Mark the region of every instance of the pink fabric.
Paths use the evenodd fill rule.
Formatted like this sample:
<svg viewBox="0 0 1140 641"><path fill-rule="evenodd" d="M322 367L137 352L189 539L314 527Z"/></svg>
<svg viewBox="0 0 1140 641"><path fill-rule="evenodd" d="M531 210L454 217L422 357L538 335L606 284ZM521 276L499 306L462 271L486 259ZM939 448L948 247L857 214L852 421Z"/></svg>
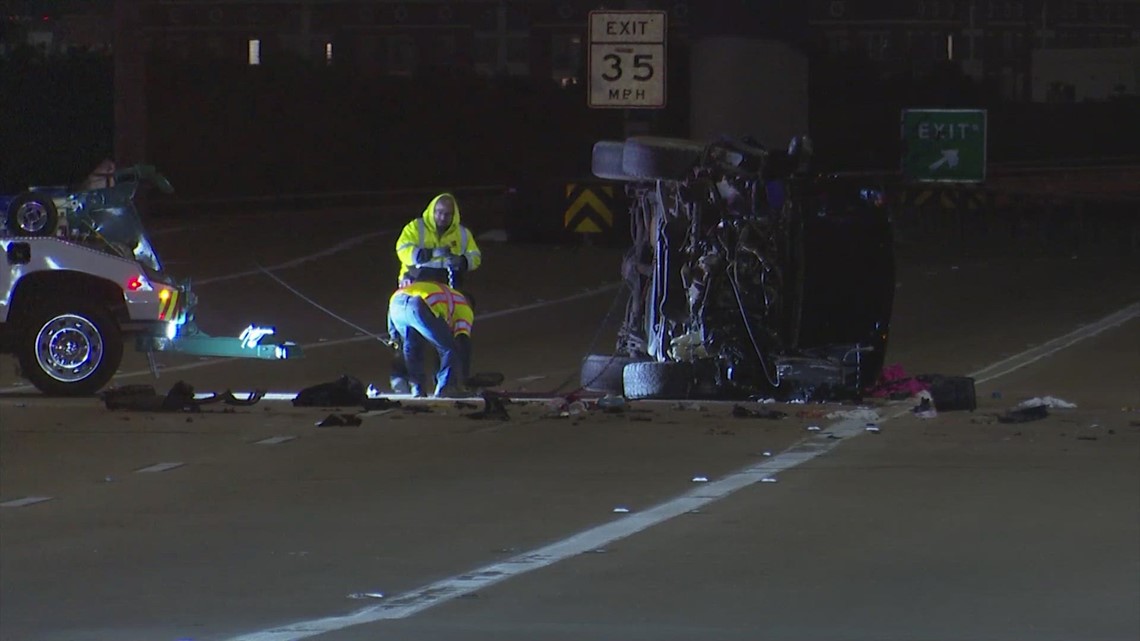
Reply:
<svg viewBox="0 0 1140 641"><path fill-rule="evenodd" d="M883 367L878 383L868 391L870 396L880 398L888 398L898 396L910 397L929 388L928 384L908 376L904 368L898 364L892 364Z"/></svg>

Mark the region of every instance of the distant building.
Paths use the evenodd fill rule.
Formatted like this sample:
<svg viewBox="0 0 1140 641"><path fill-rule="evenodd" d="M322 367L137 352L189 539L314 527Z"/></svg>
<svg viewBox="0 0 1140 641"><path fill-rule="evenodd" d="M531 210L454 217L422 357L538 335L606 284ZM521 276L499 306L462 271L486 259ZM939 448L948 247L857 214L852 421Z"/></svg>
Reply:
<svg viewBox="0 0 1140 641"><path fill-rule="evenodd" d="M692 11L712 12L718 0L281 0L140 0L144 30L140 37L149 52L184 59L207 56L232 60L238 64L272 64L288 56L333 65L349 64L367 74L412 75L465 73L552 78L565 84L583 82L588 11L599 7L664 9L669 12L670 38L686 39ZM957 61L967 75L998 88L1007 100L1093 99L1137 91L1135 57L1117 52L1140 46L1140 0L807 0L807 47L839 56L865 56L887 74L923 75L942 62ZM75 47L110 50L113 1L22 1L5 24L6 44L0 43L0 54L18 37L53 53ZM783 0L748 0L765 6L763 19L787 8ZM1099 89L1106 74L1118 79Z"/></svg>
<svg viewBox="0 0 1140 641"><path fill-rule="evenodd" d="M1113 48L1140 46L1140 0L892 0L873 2L854 0L816 0L811 24L816 46L836 54L865 56L875 61L884 71L922 74L936 64L950 60L959 61L964 72L975 79L998 86L1007 100L1039 99L1033 82L1035 51ZM1074 58L1074 64L1091 64L1102 57L1092 54ZM1038 60L1054 60L1066 54L1043 54Z"/></svg>

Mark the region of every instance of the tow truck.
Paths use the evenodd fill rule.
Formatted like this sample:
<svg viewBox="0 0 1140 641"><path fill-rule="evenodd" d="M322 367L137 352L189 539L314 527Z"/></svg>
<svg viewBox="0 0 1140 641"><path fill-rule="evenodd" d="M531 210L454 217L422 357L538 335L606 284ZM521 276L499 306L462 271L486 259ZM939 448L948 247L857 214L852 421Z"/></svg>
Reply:
<svg viewBox="0 0 1140 641"><path fill-rule="evenodd" d="M211 336L199 330L193 314L198 300L188 279L179 279L165 270L146 233L134 201L140 186L148 182L167 194L174 192L170 182L151 165L137 165L117 171L100 188L33 187L10 199L0 211L0 249L4 257L0 272L0 353L15 354L22 375L44 394L54 396L80 396L94 394L110 382L120 367L126 344L146 354L152 373L159 376L155 352L177 352L191 355L279 360L301 358L301 347L290 341L274 342L275 328L248 325L237 336Z"/></svg>

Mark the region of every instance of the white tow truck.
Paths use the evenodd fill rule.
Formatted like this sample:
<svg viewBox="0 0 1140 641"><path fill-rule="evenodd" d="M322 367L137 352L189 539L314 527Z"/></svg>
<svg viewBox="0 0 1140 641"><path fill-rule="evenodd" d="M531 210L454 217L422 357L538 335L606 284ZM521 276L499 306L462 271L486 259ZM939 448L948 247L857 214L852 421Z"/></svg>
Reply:
<svg viewBox="0 0 1140 641"><path fill-rule="evenodd" d="M4 254L0 274L0 352L16 355L22 375L45 395L72 396L93 394L107 384L118 371L126 344L133 342L136 349L146 353L153 373L158 374L154 352L169 351L205 356L275 359L300 358L301 348L293 342L273 342L274 328L248 326L236 337L212 337L199 330L192 315L197 300L188 280L180 281L165 271L146 234L134 204L135 191L147 180L166 193L173 191L169 182L150 165L139 165L116 172L106 187L94 189L32 188L12 199L0 214L0 250Z"/></svg>

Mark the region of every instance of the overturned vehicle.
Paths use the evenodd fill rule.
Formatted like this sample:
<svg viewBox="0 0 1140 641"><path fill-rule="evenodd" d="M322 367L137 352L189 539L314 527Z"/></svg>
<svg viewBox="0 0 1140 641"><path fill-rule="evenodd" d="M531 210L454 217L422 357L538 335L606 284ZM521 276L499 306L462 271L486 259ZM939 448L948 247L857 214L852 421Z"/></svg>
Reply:
<svg viewBox="0 0 1140 641"><path fill-rule="evenodd" d="M164 268L144 229L134 203L135 192L147 182L168 193L174 190L168 181L150 165L137 165L111 174L102 187L34 187L10 199L0 223L0 252L4 253L0 269L0 352L16 355L22 375L43 393L59 396L90 395L111 381L120 366L125 346L133 341L135 349L146 353L153 374L158 375L155 352L166 351L197 355L279 360L301 357L301 347L292 342L274 340L275 328L250 325L231 336L211 336L200 330L194 317L198 299L188 279L178 279Z"/></svg>
<svg viewBox="0 0 1140 641"><path fill-rule="evenodd" d="M771 398L789 402L858 400L883 367L895 284L892 234L883 193L861 176L810 173L810 140L797 136L786 150L769 150L747 140L726 139L707 144L682 139L637 137L621 141L599 141L593 148L592 169L596 177L624 182L630 205L632 244L623 261L621 274L631 293L614 354L590 354L582 362L581 383L584 390L623 394L629 398Z"/></svg>

